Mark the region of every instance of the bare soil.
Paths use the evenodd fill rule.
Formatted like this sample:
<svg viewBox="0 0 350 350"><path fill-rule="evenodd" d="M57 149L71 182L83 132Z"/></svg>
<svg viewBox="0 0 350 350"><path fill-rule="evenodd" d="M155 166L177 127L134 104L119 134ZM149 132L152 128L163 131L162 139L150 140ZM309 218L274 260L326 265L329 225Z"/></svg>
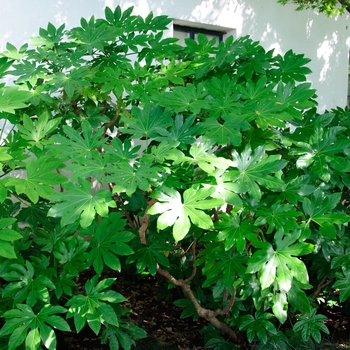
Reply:
<svg viewBox="0 0 350 350"><path fill-rule="evenodd" d="M183 298L181 291L176 289L171 289L167 295L163 285L160 292L160 283L156 278L148 277L131 281L123 274L119 275L115 284L115 290L128 298L124 305L134 311L128 316L132 322L145 330L148 335L147 339L138 340L135 349L155 350L159 349L176 350L204 350L204 336L200 331L208 323L204 320L194 321L190 318L180 319L182 310L173 304L173 300ZM350 311L336 306L332 308L327 308L319 311L328 317L326 324L331 333L322 345L314 347L317 349L350 349ZM83 350L104 350L110 348L106 345L101 345L100 340L93 332L86 328L78 334L61 332L58 335L58 350L68 350L72 349ZM255 345L242 344L243 349L253 349Z"/></svg>

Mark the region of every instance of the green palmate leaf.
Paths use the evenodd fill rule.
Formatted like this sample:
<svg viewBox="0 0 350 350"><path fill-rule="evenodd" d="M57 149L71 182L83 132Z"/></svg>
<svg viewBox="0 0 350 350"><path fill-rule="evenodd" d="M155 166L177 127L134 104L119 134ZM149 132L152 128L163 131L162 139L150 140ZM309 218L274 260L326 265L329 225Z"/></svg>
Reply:
<svg viewBox="0 0 350 350"><path fill-rule="evenodd" d="M44 305L36 315L30 306L26 305L18 304L16 309L9 310L2 315L7 321L0 331L0 336L11 334L9 341L9 350L15 349L25 341L26 348L31 349L38 349L41 342L49 349L56 349L57 342L55 333L53 328L62 331L70 331L70 328L68 324L62 317L57 315L59 313L64 313L68 311L65 308L60 306L53 306L49 304Z"/></svg>
<svg viewBox="0 0 350 350"><path fill-rule="evenodd" d="M30 331L29 332L26 338L25 343L26 348L31 349L38 349L41 341L40 338L39 328L35 328Z"/></svg>
<svg viewBox="0 0 350 350"><path fill-rule="evenodd" d="M315 126L324 128L328 126L333 121L335 114L327 112L321 115L317 115L316 108L312 108L304 113L303 118L291 121L291 124L297 128L294 131L292 136L293 140L297 140L302 142L309 139L313 135L315 131Z"/></svg>
<svg viewBox="0 0 350 350"><path fill-rule="evenodd" d="M55 289L54 284L46 277L42 275L35 276L35 271L33 265L27 260L24 265L16 264L12 264L10 268L10 272L3 273L2 278L10 282L3 291L3 297L12 296L14 299L14 303L19 304L26 300L26 304L32 307L36 304L37 300L40 300L46 303L50 303L50 297L49 290Z"/></svg>
<svg viewBox="0 0 350 350"><path fill-rule="evenodd" d="M10 73L12 74L19 77L16 81L16 83L20 83L27 82L32 86L36 86L38 79L45 79L48 72L48 71L44 66L44 65L39 63L27 60L23 60L23 61L13 66L15 69Z"/></svg>
<svg viewBox="0 0 350 350"><path fill-rule="evenodd" d="M332 269L336 269L340 267L345 271L350 270L350 247L346 246L346 247L343 246L340 251L337 251L337 255L332 259L331 263L331 267Z"/></svg>
<svg viewBox="0 0 350 350"><path fill-rule="evenodd" d="M214 198L222 199L227 203L239 208L243 206L241 198L238 194L248 191L248 187L241 183L234 182L237 178L237 174L229 171L225 171L218 168L213 174L216 180L216 184L212 186L215 190L211 196ZM208 185L204 184L204 187L211 187Z"/></svg>
<svg viewBox="0 0 350 350"><path fill-rule="evenodd" d="M296 242L300 236L301 232L300 230L296 230L291 233L285 234L282 229L275 233L275 248L269 243L257 243L257 245L264 247L254 253L248 264L247 273L253 273L258 272L262 290L270 286L275 282L277 283L281 291L288 292L292 285L293 278L304 284L308 283L308 273L305 265L297 256L308 254L313 251L313 246L310 244L300 242ZM251 244L255 245L254 240Z"/></svg>
<svg viewBox="0 0 350 350"><path fill-rule="evenodd" d="M312 287L310 286L312 285L304 285L297 281L293 280L292 286L288 292L287 294L288 300L289 303L297 310L301 311L301 312L306 314L311 312L311 306L309 298L307 297L305 293L301 288L307 289Z"/></svg>
<svg viewBox="0 0 350 350"><path fill-rule="evenodd" d="M280 56L281 55L276 56L277 65L280 71L279 74L281 76L283 83L287 83L293 80L300 82L306 81L306 75L311 73L311 69L305 66L312 60L305 58L303 54L295 54L291 49L285 53L284 57Z"/></svg>
<svg viewBox="0 0 350 350"><path fill-rule="evenodd" d="M212 338L208 340L205 344L205 348L216 350L237 350L238 348L236 345L220 336L216 336L215 338Z"/></svg>
<svg viewBox="0 0 350 350"><path fill-rule="evenodd" d="M350 270L346 270L342 273L337 273L336 276L338 279L332 286L332 288L336 289L340 289L340 302L342 303L350 297Z"/></svg>
<svg viewBox="0 0 350 350"><path fill-rule="evenodd" d="M254 315L246 315L240 318L240 322L239 329L247 331L247 337L249 342L251 342L257 338L262 342L265 343L267 342L269 334L275 334L278 332L272 322L268 321L269 319L273 318L273 315L269 313L265 313L259 310Z"/></svg>
<svg viewBox="0 0 350 350"><path fill-rule="evenodd" d="M104 267L104 264L110 268L117 271L121 271L121 263L117 256L120 255L124 256L133 254L133 250L125 243L130 241L135 236L131 232L123 231L126 221L121 218L123 216L119 213L111 213L107 218L103 218L101 222L97 226L96 220L86 231L81 231L81 233L91 234L92 238L90 241L90 250L87 257L87 261L89 265L93 265L94 269L98 275L101 275Z"/></svg>
<svg viewBox="0 0 350 350"><path fill-rule="evenodd" d="M185 308L181 313L180 318L185 318L193 316L193 320L197 320L199 317L199 316L192 302L188 299L179 299L175 301L174 300L174 305L178 306L179 307Z"/></svg>
<svg viewBox="0 0 350 350"><path fill-rule="evenodd" d="M317 343L321 343L321 335L320 330L326 334L330 334L325 324L323 322L328 318L325 316L320 314L316 314L316 309L312 309L310 313L300 316L296 316L298 320L293 327L294 332L300 332L303 340L308 341L312 337Z"/></svg>
<svg viewBox="0 0 350 350"><path fill-rule="evenodd" d="M314 194L311 201L309 198L304 198L303 203L303 209L305 213L309 218L308 223L313 222L317 224L320 234L327 238L334 239L336 236L337 229L334 225L344 224L350 221L349 215L337 212L331 212L340 202L341 197L341 193L336 193L328 194L326 197L322 191L323 190L316 190Z"/></svg>
<svg viewBox="0 0 350 350"><path fill-rule="evenodd" d="M206 94L207 94L202 85L198 85L197 87L192 84L187 84L186 87L175 87L172 92L164 92L157 97L157 102L162 106L167 107L173 109L177 113L188 111L194 113L199 113L202 109L206 109L210 108L209 103L205 100Z"/></svg>
<svg viewBox="0 0 350 350"><path fill-rule="evenodd" d="M159 173L162 169L158 167L153 167L146 163L134 164L133 166L127 163L120 163L116 166L112 166L107 169L110 175L106 177L106 180L115 184L113 188L113 193L120 192L126 192L127 195L130 196L138 189L145 191L149 191L152 183L156 183L159 177Z"/></svg>
<svg viewBox="0 0 350 350"><path fill-rule="evenodd" d="M232 212L230 215L223 213L220 214L221 220L216 223L215 226L219 231L217 238L218 241L224 241L225 250L228 250L235 246L238 252L242 253L245 249L248 240L254 240L255 236L255 233L261 231L258 227L254 225L252 220L241 220L238 214Z"/></svg>
<svg viewBox="0 0 350 350"><path fill-rule="evenodd" d="M77 89L91 86L87 78L90 78L91 72L88 67L81 66L83 67L75 68L69 71L69 74L65 74L61 72L58 72L51 76L49 83L53 90L58 90L59 88L63 88L68 97L72 98L74 94Z"/></svg>
<svg viewBox="0 0 350 350"><path fill-rule="evenodd" d="M60 42L63 38L65 26L65 24L63 24L58 28L57 28L50 22L49 21L46 31L44 28L40 28L39 31L40 37L44 39L49 43L56 44Z"/></svg>
<svg viewBox="0 0 350 350"><path fill-rule="evenodd" d="M170 113L163 110L163 108L149 104L143 109L135 107L132 108L132 112L130 117L122 117L125 127L120 129L124 133L131 134L133 138L140 138L144 137L147 139L152 138L158 135L157 128L164 128L168 127L171 123Z"/></svg>
<svg viewBox="0 0 350 350"><path fill-rule="evenodd" d="M44 113L34 122L31 118L24 114L23 121L23 125L17 123L17 128L21 133L22 138L29 141L30 144L39 148L43 150L43 145L48 144L49 140L41 140L44 138L58 126L63 118L56 118L49 121L49 117L48 113Z"/></svg>
<svg viewBox="0 0 350 350"><path fill-rule="evenodd" d="M137 158L138 156L138 151L140 150L141 146L137 146L133 147L130 140L126 139L123 143L119 138L113 138L111 146L106 145L104 146L105 150L110 156L112 162L116 162L120 163L121 162L128 163L132 160Z"/></svg>
<svg viewBox="0 0 350 350"><path fill-rule="evenodd" d="M343 168L339 171L349 171L349 164L345 163L344 164L343 155L345 151L346 153L350 146L349 140L340 137L340 135L345 129L340 126L325 128L321 124L316 124L314 127L313 132L308 141L296 142L297 148L291 149L290 154L298 156L297 163L297 167L304 169L305 168L311 167L315 174L323 181L328 182L331 180L332 172L329 165L334 166L336 170L338 168L337 164L341 163Z"/></svg>
<svg viewBox="0 0 350 350"><path fill-rule="evenodd" d="M109 40L115 40L115 38L119 32L115 27L107 25L107 23L102 22L96 23L93 15L88 22L83 17L81 20L81 27L76 27L70 30L69 34L72 39L76 41L76 43L80 45L84 51L86 50L91 55L93 51L95 49L102 51Z"/></svg>
<svg viewBox="0 0 350 350"><path fill-rule="evenodd" d="M7 147L1 146L0 149L0 167L2 167L2 163L12 159L14 158L9 154L7 153L9 149L9 147Z"/></svg>
<svg viewBox="0 0 350 350"><path fill-rule="evenodd" d="M233 284L237 277L235 276L243 277L245 274L246 264L247 258L241 254L234 252L231 250L225 251L225 249L222 245L216 246L209 246L199 254L199 258L196 263L197 266L204 264L204 266L202 270L207 279L203 284L203 287L207 287L217 283L221 279L224 287L233 294Z"/></svg>
<svg viewBox="0 0 350 350"><path fill-rule="evenodd" d="M124 78L124 72L116 67L110 68L112 67L107 67L101 72L97 72L95 77L91 80L94 82L101 83L103 84L101 90L103 92L109 92L113 91L114 94L118 97L122 97L125 88L130 87L130 81L128 78Z"/></svg>
<svg viewBox="0 0 350 350"><path fill-rule="evenodd" d="M281 202L277 201L267 208L268 207L264 207L256 212L256 218L255 225L260 226L267 225L267 229L266 233L269 234L275 230L283 229L286 231L291 231L297 228L298 224L296 220L302 213L294 209L294 207L288 204L282 204Z"/></svg>
<svg viewBox="0 0 350 350"><path fill-rule="evenodd" d="M144 163L151 162L149 163L154 162L159 163L163 166L167 166L169 165L169 161L173 161L179 159L179 158L184 156L183 152L182 152L176 148L174 148L174 144L166 142L163 142L159 144L159 145L151 147L151 153L145 154L142 155L142 160L146 161Z"/></svg>
<svg viewBox="0 0 350 350"><path fill-rule="evenodd" d="M54 192L53 186L64 183L66 181L66 177L58 173L57 174L57 169L61 167L62 162L58 159L54 159L46 154L38 159L31 158L25 165L26 167L26 175L22 178L9 178L5 183L5 187L15 186L15 190L17 194L25 194L34 204L37 203L40 197L47 199L51 198Z"/></svg>
<svg viewBox="0 0 350 350"><path fill-rule="evenodd" d="M103 154L97 151L92 150L90 154L91 158L81 157L73 159L74 161L79 163L70 164L63 169L66 171L72 172L72 175L70 177L71 180L75 180L79 178L89 179L90 178L94 178L101 182L106 174L107 168L110 163L110 158L109 154Z"/></svg>
<svg viewBox="0 0 350 350"><path fill-rule="evenodd" d="M95 150L104 145L106 139L100 139L104 131L102 128L94 132L89 122L86 121L82 123L82 133L68 126L63 126L63 130L68 137L69 138L57 134L51 137L55 144L47 147L51 150L61 150L62 155L57 155L64 158L69 158L73 159L77 157L91 157L91 151Z"/></svg>
<svg viewBox="0 0 350 350"><path fill-rule="evenodd" d="M287 319L287 306L288 308L287 296L285 292L281 292L273 295L272 300L273 303L272 310L274 314L279 321L279 322L283 324Z"/></svg>
<svg viewBox="0 0 350 350"><path fill-rule="evenodd" d="M80 224L83 228L89 227L94 218L96 213L101 216L104 217L108 215L108 207L115 207L115 203L111 198L111 193L107 190L101 190L93 195L90 181L82 179L78 179L79 184L69 183L62 186L67 192L58 192L49 197L53 200L59 201L59 203L54 204L49 210L48 215L54 217L61 217L61 225L65 226L79 220Z"/></svg>
<svg viewBox="0 0 350 350"><path fill-rule="evenodd" d="M260 146L265 146L266 150L267 151L271 151L276 149L277 144L273 140L279 137L273 129L262 130L261 128L252 128L246 132L244 136L245 136L245 143L248 144L249 142L251 149L255 149Z"/></svg>
<svg viewBox="0 0 350 350"><path fill-rule="evenodd" d="M225 122L221 123L215 118L207 118L204 122L200 124L200 130L204 135L204 139L214 140L220 145L225 145L229 143L236 146L240 145L242 140L242 136L240 130L246 130L250 127L248 123L243 120L245 119L233 116Z"/></svg>
<svg viewBox="0 0 350 350"><path fill-rule="evenodd" d="M307 109L313 107L315 103L309 99L314 95L316 90L310 89L311 85L310 83L298 84L295 88L291 82L288 82L285 87L281 82L278 86L277 91L277 95L278 103L286 107L290 110L292 107L294 110L293 116L297 117L298 115L301 119L302 115L301 111L295 115L295 109L300 110L301 109Z"/></svg>
<svg viewBox="0 0 350 350"><path fill-rule="evenodd" d="M281 196L283 199L287 199L291 204L297 204L298 200L302 202L303 198L304 197L309 195L314 192L316 188L311 184L309 182L311 177L307 176L300 176L291 180L282 187L282 191Z"/></svg>
<svg viewBox="0 0 350 350"><path fill-rule="evenodd" d="M66 304L69 308L67 318L74 317L74 322L77 332L80 332L84 325L88 322L89 327L94 331L97 336L99 332L103 321L115 326L119 326L119 318L110 303L120 303L127 300L120 293L110 290L109 289L115 280L115 278L111 278L105 279L97 283L99 277L95 276L92 279L87 281L85 285L85 289L86 293L73 296Z"/></svg>
<svg viewBox="0 0 350 350"><path fill-rule="evenodd" d="M53 254L57 260L59 264L63 265L63 274L69 273L75 276L78 276L80 271L84 270L86 267L86 260L87 256L86 251L90 244L90 243L79 236L73 236L68 239L60 241L54 246Z"/></svg>
<svg viewBox="0 0 350 350"><path fill-rule="evenodd" d="M127 258L127 263L132 263L137 261L136 265L138 273L141 273L147 268L150 273L155 276L157 269L157 263L165 267L169 267L169 261L166 254L174 250L174 246L167 244L150 244L149 246L141 245L137 246L135 250L135 254Z"/></svg>
<svg viewBox="0 0 350 350"><path fill-rule="evenodd" d="M238 88L241 93L243 98L245 99L252 100L258 100L272 97L273 95L272 90L273 92L274 84L267 84L267 78L266 76L262 76L256 83L249 79L246 83L244 87L244 85L239 85Z"/></svg>
<svg viewBox="0 0 350 350"><path fill-rule="evenodd" d="M175 164L186 162L193 164L196 164L202 169L209 174L213 175L216 169L220 169L225 170L231 166L235 166L235 163L228 159L222 157L218 157L211 153L210 152L212 147L212 143L208 142L206 143L201 143L199 146L195 145L191 146L189 153L190 153L191 157L183 156L179 157L175 162Z"/></svg>
<svg viewBox="0 0 350 350"><path fill-rule="evenodd" d="M237 151L232 151L232 158L238 171L232 173L237 175L236 182L248 187L250 196L256 200L260 200L262 194L259 185L263 186L270 189L280 189L283 185L283 181L275 176L271 176L271 174L276 173L286 166L286 162L282 160L280 155L275 155L267 156L264 147L260 146L253 151L248 145L240 155Z"/></svg>
<svg viewBox="0 0 350 350"><path fill-rule="evenodd" d="M209 108L210 116L215 119L222 118L226 119L234 111L241 107L240 96L241 96L237 91L237 77L230 75L230 77L225 73L221 78L213 77L210 82L206 82L205 86L211 98L208 101L210 106Z"/></svg>
<svg viewBox="0 0 350 350"><path fill-rule="evenodd" d="M62 273L59 278L55 280L56 289L55 290L55 294L58 299L62 298L63 293L68 296L72 296L73 292L77 286L74 280L77 276L74 275L67 272L66 273Z"/></svg>
<svg viewBox="0 0 350 350"><path fill-rule="evenodd" d="M7 55L7 52L4 52L0 54L2 56L6 56L0 58L0 77L2 77L8 74L8 70L12 65L14 61L12 60L16 58L9 57L9 55ZM11 60L8 60L7 57L11 58ZM9 45L13 46L10 44L9 44Z"/></svg>
<svg viewBox="0 0 350 350"><path fill-rule="evenodd" d="M270 99L260 100L255 107L254 111L250 111L248 114L251 119L255 119L256 124L263 130L267 130L269 126L273 126L283 128L285 127L285 122L294 118L286 114L282 114L284 107L276 102L279 102L275 99L268 98Z"/></svg>
<svg viewBox="0 0 350 350"><path fill-rule="evenodd" d="M26 101L30 99L31 95L30 91L21 90L17 87L13 86L14 87L0 87L0 111L2 112L6 112L14 114L16 109L19 109L27 107Z"/></svg>
<svg viewBox="0 0 350 350"><path fill-rule="evenodd" d="M11 349L15 349L21 344L24 342L27 334L28 328L29 328L28 325L23 325L21 326L20 326L13 331L10 337L8 344L8 349L11 350Z"/></svg>
<svg viewBox="0 0 350 350"><path fill-rule="evenodd" d="M155 34L150 34L148 43L151 48L145 48L140 52L139 59L139 63L144 57L146 62L149 67L152 63L152 59L155 59L159 61L163 61L165 59L177 58L176 52L182 48L177 45L173 45L179 40L176 38L169 38L169 37L162 39L164 32L158 32Z"/></svg>
<svg viewBox="0 0 350 350"><path fill-rule="evenodd" d="M14 241L18 240L22 238L22 235L18 232L13 229L7 227L15 223L17 219L11 218L1 218L0 221L0 256L10 259L14 259L16 258L16 254L13 246L11 242Z"/></svg>
<svg viewBox="0 0 350 350"><path fill-rule="evenodd" d="M194 136L197 132L199 128L199 124L192 126L195 119L194 115L187 117L184 121L184 116L181 114L177 114L175 117L174 123L169 130L162 128L157 129L159 136L155 136L154 139L160 142L166 142L176 147L182 144L192 144L195 140Z"/></svg>
<svg viewBox="0 0 350 350"><path fill-rule="evenodd" d="M155 78L155 81L160 80L162 80L167 87L169 84L169 82L174 84L183 85L184 85L184 79L181 77L185 77L190 75L193 74L193 70L187 68L190 64L192 62L180 62L174 59L168 64L169 65L163 66L160 70L160 76Z"/></svg>
<svg viewBox="0 0 350 350"><path fill-rule="evenodd" d="M198 189L190 188L183 193L183 203L180 193L172 189L164 189L152 196L158 200L149 210L148 213L152 215L161 214L157 220L157 227L160 231L170 226L173 226L173 235L175 240L178 241L182 240L186 235L190 229L191 224L190 221L195 225L201 228L206 229L213 228L213 223L211 217L202 210L213 209L223 204L222 200L214 198L209 199L208 197L213 193L213 189Z"/></svg>
<svg viewBox="0 0 350 350"><path fill-rule="evenodd" d="M136 346L134 339L139 339L147 337L147 333L142 329L136 326L131 323L121 322L118 327L106 323L101 336L101 343L104 344L108 342L111 350L118 350L119 348L127 350L130 350L133 345Z"/></svg>
<svg viewBox="0 0 350 350"><path fill-rule="evenodd" d="M4 258L11 259L16 259L17 257L14 249L12 244L9 242L0 241L1 243L0 252L0 256L3 256Z"/></svg>

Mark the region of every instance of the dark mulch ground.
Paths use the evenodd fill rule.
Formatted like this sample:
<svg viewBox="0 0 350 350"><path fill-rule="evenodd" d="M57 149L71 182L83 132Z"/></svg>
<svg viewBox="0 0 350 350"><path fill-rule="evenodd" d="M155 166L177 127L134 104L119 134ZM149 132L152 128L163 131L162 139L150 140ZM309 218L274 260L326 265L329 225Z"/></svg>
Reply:
<svg viewBox="0 0 350 350"><path fill-rule="evenodd" d="M147 349L151 350L155 349L180 350L199 350L204 349L204 340L200 330L207 324L205 320L199 320L195 322L190 318L180 319L181 309L175 306L171 300L183 298L181 291L174 289L169 291L169 295L162 299L159 299L159 284L156 278L151 277L147 277L131 282L123 275L119 275L114 285L114 289L129 299L123 304L134 311L128 316L132 322L145 330L149 338L137 341L137 349ZM87 328L76 334L72 332L60 332L57 334L58 338L57 350L68 350L72 349L87 350L104 350L110 348L105 345L101 345L100 340L96 335Z"/></svg>
<svg viewBox="0 0 350 350"><path fill-rule="evenodd" d="M205 320L201 320L194 322L192 318L180 319L180 315L182 310L174 305L172 300L183 298L181 291L174 289L170 290L167 298L159 299L159 283L157 279L150 277L146 277L142 279L131 282L122 275L120 275L117 280L114 288L129 299L124 306L132 308L133 312L129 316L133 323L141 327L148 332L148 338L137 342L137 349L154 350L160 349L175 350L200 350L204 349L204 337L199 331L207 324ZM342 308L333 307L332 309L328 309L322 310L322 313L328 316L327 325L331 333L329 337L331 344L326 342L320 347L316 347L316 349L350 349L349 343L350 341L350 311L346 314ZM108 346L100 344L100 339L87 329L78 334L70 333L58 333L58 350L68 350L72 349L83 350L100 350L109 349ZM164 287L161 292L164 294ZM247 346L248 349L253 347Z"/></svg>

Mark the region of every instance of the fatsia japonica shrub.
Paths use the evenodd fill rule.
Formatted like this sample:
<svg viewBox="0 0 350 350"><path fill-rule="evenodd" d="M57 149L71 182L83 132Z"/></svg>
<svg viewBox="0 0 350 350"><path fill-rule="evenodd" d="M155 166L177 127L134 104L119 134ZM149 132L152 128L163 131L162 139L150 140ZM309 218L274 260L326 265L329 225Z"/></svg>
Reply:
<svg viewBox="0 0 350 350"><path fill-rule="evenodd" d="M200 34L197 41L186 39L185 46L177 45L177 39L162 37L171 21L168 17L150 14L144 19L118 7L114 11L107 7L104 19L81 19L81 26L67 30L49 23L31 43L18 48L9 43L0 60L1 77L13 80L12 86L1 85L0 105L2 125L1 137L0 218L1 339L10 350L24 344L29 349L56 348L56 332L89 327L112 349L130 349L135 339L145 337L145 331L130 323L127 316L130 311L122 306L128 295L122 296L113 285L119 271L126 268L129 274L158 274L171 287L182 289L184 297L174 301L174 307L184 308L181 317L205 318L208 322L206 347L211 348L233 348L245 338L263 348L283 347L321 339L321 332L327 333L323 315L317 312L318 306L332 299L336 304L346 302L350 295L349 233L347 228L349 192L349 111L342 108L320 115L316 111L315 91L306 80L308 59L289 50L284 56L267 52L249 37L229 38L219 44ZM283 334L279 329L288 318L290 333ZM92 277L84 280L82 273L87 269Z"/></svg>

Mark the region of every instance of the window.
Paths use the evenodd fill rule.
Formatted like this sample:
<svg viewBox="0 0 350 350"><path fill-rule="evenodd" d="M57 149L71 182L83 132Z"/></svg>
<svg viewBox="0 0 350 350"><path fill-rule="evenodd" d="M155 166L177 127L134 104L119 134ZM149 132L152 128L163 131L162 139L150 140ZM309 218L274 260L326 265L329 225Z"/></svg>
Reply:
<svg viewBox="0 0 350 350"><path fill-rule="evenodd" d="M173 37L180 39L179 42L180 45L184 44L184 41L187 37L195 40L200 33L205 34L209 40L216 38L216 46L220 42L224 40L226 34L232 34L232 28L221 27L212 25L196 23L192 22L179 20L175 20L173 24Z"/></svg>
<svg viewBox="0 0 350 350"><path fill-rule="evenodd" d="M180 44L184 44L183 43L186 38L196 39L199 33L205 34L208 38L210 41L212 38L216 38L216 43L218 46L219 42L223 41L223 35L227 33L216 31L190 27L186 26L182 26L174 24L173 28L174 32L174 37L180 39Z"/></svg>

